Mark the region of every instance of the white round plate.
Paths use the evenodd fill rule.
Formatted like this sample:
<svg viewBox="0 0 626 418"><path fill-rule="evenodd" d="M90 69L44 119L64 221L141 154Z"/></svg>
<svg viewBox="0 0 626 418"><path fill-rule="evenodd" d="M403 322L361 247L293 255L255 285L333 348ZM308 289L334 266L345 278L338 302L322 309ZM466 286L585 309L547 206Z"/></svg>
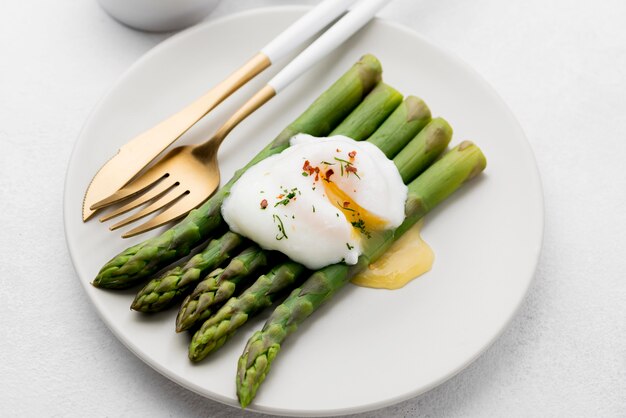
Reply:
<svg viewBox="0 0 626 418"><path fill-rule="evenodd" d="M488 160L487 171L427 216L423 235L437 254L433 270L397 291L374 290L350 285L319 310L285 343L251 409L274 414L307 415L333 415L377 409L421 394L456 374L480 355L501 333L518 308L533 277L542 241L543 209L541 186L533 154L515 118L493 90L468 66L415 33L379 18L235 130L219 151L224 180L266 144L364 53L373 53L383 62L384 80L405 94L416 94L426 100L434 115L443 115L455 129L453 144L470 138L482 148ZM138 357L170 379L199 394L236 407L235 376L237 360L248 337L270 313L250 323L213 357L195 366L187 360L188 335L174 333L175 309L151 317L128 310L134 292L103 291L89 284L101 266L121 250L152 235L125 240L95 220L83 224L80 205L88 183L98 168L127 140L187 104L238 66L307 9L281 7L244 12L193 28L164 41L132 66L99 104L87 122L77 142L68 168L65 195L65 228L72 261L89 298L113 333ZM201 141L271 74L263 74L190 132L180 143Z"/></svg>

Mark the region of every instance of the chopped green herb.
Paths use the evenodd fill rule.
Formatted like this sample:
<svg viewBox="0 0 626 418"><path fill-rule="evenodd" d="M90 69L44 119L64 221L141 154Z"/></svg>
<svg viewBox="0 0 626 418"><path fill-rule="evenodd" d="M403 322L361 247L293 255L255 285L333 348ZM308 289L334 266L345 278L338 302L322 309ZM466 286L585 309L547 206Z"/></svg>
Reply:
<svg viewBox="0 0 626 418"><path fill-rule="evenodd" d="M276 207L282 205L286 206L290 201L296 197L296 192L300 194L300 193L297 187L296 188L292 188L291 190L286 189L282 189L283 194L281 194L276 198L281 199L273 206Z"/></svg>
<svg viewBox="0 0 626 418"><path fill-rule="evenodd" d="M279 232L276 236L276 240L288 239L288 237L285 231L285 229L282 221L278 215L274 214L273 217L275 225L278 221L278 225L277 225Z"/></svg>
<svg viewBox="0 0 626 418"><path fill-rule="evenodd" d="M346 243L346 245L348 249L348 250L352 250L354 247L355 246L351 246L349 243Z"/></svg>
<svg viewBox="0 0 626 418"><path fill-rule="evenodd" d="M302 174L302 176L307 177L310 175L308 173L303 171Z"/></svg>
<svg viewBox="0 0 626 418"><path fill-rule="evenodd" d="M370 232L365 229L365 223L362 218L357 221L351 222L352 226L357 229L364 235L368 238L372 238Z"/></svg>
<svg viewBox="0 0 626 418"><path fill-rule="evenodd" d="M275 207L282 205L286 206L290 201L291 200L286 198L277 202L274 206Z"/></svg>
<svg viewBox="0 0 626 418"><path fill-rule="evenodd" d="M312 212L315 213L316 211L315 207L316 206L312 205Z"/></svg>

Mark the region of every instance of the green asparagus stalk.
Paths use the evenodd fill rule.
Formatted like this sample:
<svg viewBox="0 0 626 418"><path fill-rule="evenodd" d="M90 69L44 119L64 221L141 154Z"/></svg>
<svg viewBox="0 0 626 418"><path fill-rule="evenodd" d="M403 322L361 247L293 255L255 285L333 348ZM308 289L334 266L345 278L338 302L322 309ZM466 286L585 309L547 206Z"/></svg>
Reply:
<svg viewBox="0 0 626 418"><path fill-rule="evenodd" d="M395 109L399 106L402 101L402 95L396 90L381 81L368 95L363 101L352 113L362 113L363 108L370 108L370 117L366 119L348 117L336 128L332 131L330 135L344 135L356 140L365 139L381 125ZM378 106L372 106L372 102L378 103Z"/></svg>
<svg viewBox="0 0 626 418"><path fill-rule="evenodd" d="M224 223L220 211L223 199L227 196L233 184L249 167L270 156L282 152L289 144L289 139L297 133L306 133L317 136L324 136L331 132L363 99L381 79L382 68L379 61L373 55L365 55L349 70L314 102L306 111L284 130L267 146L261 151L244 167L236 172L228 183L196 210L192 211L179 223L162 234L127 249L105 264L92 282L94 286L103 288L120 289L131 287L152 275L165 266L187 255L198 244L208 239L211 234Z"/></svg>
<svg viewBox="0 0 626 418"><path fill-rule="evenodd" d="M231 257L233 252L239 249L244 244L245 239L239 235L232 232L228 232L218 238L210 241L206 248L201 252L195 255L184 265L175 267L149 282L144 288L139 291L131 305L131 309L143 312L157 312L169 306L184 295L186 291L192 289L205 274L213 270Z"/></svg>
<svg viewBox="0 0 626 418"><path fill-rule="evenodd" d="M413 96L408 96L404 101L385 121L368 140L382 150L388 158L394 158L414 136L418 134L431 120L431 111L423 100Z"/></svg>
<svg viewBox="0 0 626 418"><path fill-rule="evenodd" d="M373 134L378 126L397 108L402 98L401 94L391 87L381 82L366 97L363 101L344 121L339 132L356 140L362 140ZM216 307L209 303L197 304L193 298L188 298L183 304L179 312L177 319L177 331L181 331L190 328L199 321L204 320L210 316L211 310ZM199 297L204 291L198 290L193 292ZM171 285L176 286L175 281ZM165 290L161 286L160 291ZM187 302L191 304L187 307ZM154 287L149 284L148 287Z"/></svg>
<svg viewBox="0 0 626 418"><path fill-rule="evenodd" d="M260 283L256 283L245 291L239 298L233 298L213 317L209 318L193 336L189 348L189 358L193 361L199 361L222 346L250 316L264 308L272 305L276 298L278 291L288 289L297 277L294 273L292 280L284 280L281 276L277 277L278 283L272 283L272 275L263 276L259 279ZM422 132L427 131L426 135L418 133L393 160L397 167L402 177L410 180L426 168L444 151L451 139L452 129L445 120L439 118L430 122ZM412 131L400 128L412 122L407 122L405 118L398 118L394 120L395 127L389 124L378 128L398 132L398 137L387 136L387 142L399 142L406 143L405 137ZM294 268L299 265L289 261L284 268ZM413 155L413 159L408 159L405 153L408 149ZM375 132L368 141L377 136Z"/></svg>
<svg viewBox="0 0 626 418"><path fill-rule="evenodd" d="M304 266L292 261L287 261L276 266L268 273L259 277L255 282L238 297L234 297L221 307L218 312L203 323L201 328L195 333L189 347L189 358L193 361L199 361L203 359L209 354L219 348L252 316L261 310L272 305L276 297L295 284L305 271Z"/></svg>
<svg viewBox="0 0 626 418"><path fill-rule="evenodd" d="M432 163L435 159L441 155L448 145L452 135L452 127L442 118L435 118L426 125L424 129L419 132L414 140L413 140L397 154L393 160L399 171L405 184L413 179Z"/></svg>
<svg viewBox="0 0 626 418"><path fill-rule="evenodd" d="M353 277L373 262L389 248L391 244L427 213L466 182L485 169L486 159L478 147L467 141L452 150L425 171L409 185L409 195L405 207L406 219L397 229L373 234L356 265L350 266L343 263L328 266L312 274L302 286L294 290L284 302L277 307L261 331L257 331L249 340L238 363L237 380L237 393L240 403L244 408L251 402L270 369L271 364L280 350L281 344L291 334L296 331L299 325Z"/></svg>
<svg viewBox="0 0 626 418"><path fill-rule="evenodd" d="M229 264L223 269L216 269L198 284L192 293L185 298L176 320L178 332L191 327L194 323L205 320L210 316L212 308L218 307L233 295L237 286L248 279L261 268L267 265L269 253L254 245L247 248L231 260Z"/></svg>
<svg viewBox="0 0 626 418"><path fill-rule="evenodd" d="M176 267L165 275L150 281L139 293L133 304L133 309L145 312L152 312L165 309L170 306L178 300L178 296L183 294L194 285L207 273L215 268L217 264L206 264L206 267L198 271L198 267L194 262L188 266ZM348 123L341 131L356 140L363 140L373 133L377 126L383 122L384 118L391 114L398 105L397 101L401 99L401 95L393 88L383 83L380 84L370 92L363 101L344 121ZM194 269L193 279L183 281L177 280L172 276L184 277L188 268ZM207 247L205 251L196 256L209 261L213 256L211 247ZM151 301L158 300L164 302L157 305L152 304L146 305L143 300ZM183 314L181 322L188 322ZM177 295L168 299L168 295ZM162 277L168 277L165 282ZM182 285L184 289L179 288Z"/></svg>

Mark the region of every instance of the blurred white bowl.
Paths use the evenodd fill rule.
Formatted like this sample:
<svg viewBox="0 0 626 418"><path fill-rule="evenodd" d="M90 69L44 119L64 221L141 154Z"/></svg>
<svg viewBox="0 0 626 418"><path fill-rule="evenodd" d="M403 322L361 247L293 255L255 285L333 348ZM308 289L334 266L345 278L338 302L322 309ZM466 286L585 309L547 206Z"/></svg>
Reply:
<svg viewBox="0 0 626 418"><path fill-rule="evenodd" d="M199 22L215 8L219 0L98 0L102 8L115 19L126 25L140 30L160 32L178 30L192 25Z"/></svg>

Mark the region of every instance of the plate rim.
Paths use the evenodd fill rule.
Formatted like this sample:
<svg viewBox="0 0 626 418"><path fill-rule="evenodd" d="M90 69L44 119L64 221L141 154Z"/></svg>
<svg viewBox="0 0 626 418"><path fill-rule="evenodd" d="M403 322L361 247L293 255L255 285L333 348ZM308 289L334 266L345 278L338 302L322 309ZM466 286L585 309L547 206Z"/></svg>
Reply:
<svg viewBox="0 0 626 418"><path fill-rule="evenodd" d="M245 408L248 411L286 416L330 416L360 413L381 409L416 397L430 391L449 380L464 370L487 351L501 336L507 330L526 299L530 288L535 279L536 273L543 247L545 231L545 200L542 181L535 154L522 127L510 108L488 81L476 70L452 51L412 29L394 20L378 16L374 19L392 27L445 55L465 71L471 73L473 77L506 114L508 121L520 134L521 143L528 153L532 167L532 180L535 184L534 189L537 193L539 210L537 221L540 230L535 248L530 276L517 303L498 331L472 356L445 375L424 387L402 393L384 400L347 408L314 410L298 410L268 407L257 407L254 403ZM90 297L88 290L89 283L81 279L68 234L68 195L68 188L70 169L74 163L79 143L83 142L84 133L118 84L153 55L160 53L161 49L203 30L209 26L217 25L251 15L279 13L292 11L304 13L312 7L305 5L280 5L276 6L255 7L205 21L177 33L158 43L144 53L120 74L97 101L85 120L75 140L68 161L64 181L63 204L63 222L64 236L73 269L90 302L96 309L97 314L112 334L134 355L157 372L178 385L203 397L239 409L239 405L230 398L214 393L210 396L195 384L172 373L164 366L148 357L140 354L138 348L119 331L103 313L100 302Z"/></svg>

